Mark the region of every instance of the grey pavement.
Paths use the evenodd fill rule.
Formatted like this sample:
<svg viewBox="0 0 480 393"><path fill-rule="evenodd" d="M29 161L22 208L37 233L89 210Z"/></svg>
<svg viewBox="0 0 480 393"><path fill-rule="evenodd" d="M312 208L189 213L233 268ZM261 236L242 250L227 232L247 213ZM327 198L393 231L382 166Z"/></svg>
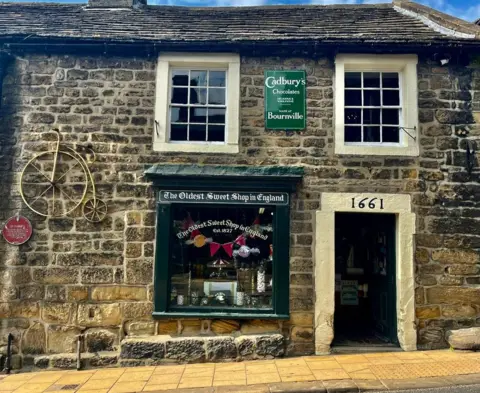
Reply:
<svg viewBox="0 0 480 393"><path fill-rule="evenodd" d="M391 388L376 381L358 381L354 382L350 380L334 381L324 381L323 383L313 382L280 383L276 384L241 386L227 386L191 389L183 389L156 391L151 393L359 393L363 392L374 393L480 393L480 384L476 382L472 385L472 380L465 380L466 385L459 384L460 381L449 381L433 378L426 379L417 379L415 384L413 379L400 389ZM438 385L438 387L425 387Z"/></svg>
<svg viewBox="0 0 480 393"><path fill-rule="evenodd" d="M480 393L480 385L476 385L460 386L452 386L441 388L415 389L387 391L390 393ZM377 391L376 393L381 393ZM384 393L385 391L381 392Z"/></svg>

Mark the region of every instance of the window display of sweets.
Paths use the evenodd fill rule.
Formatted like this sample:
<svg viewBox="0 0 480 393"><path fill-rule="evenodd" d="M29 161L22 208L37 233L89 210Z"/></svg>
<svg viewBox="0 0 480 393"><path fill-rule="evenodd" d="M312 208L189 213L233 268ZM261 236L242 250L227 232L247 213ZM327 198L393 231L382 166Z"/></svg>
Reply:
<svg viewBox="0 0 480 393"><path fill-rule="evenodd" d="M178 205L173 208L173 230L171 234L172 253L170 259L170 267L172 284L171 297L171 306L177 308L207 307L222 308L261 308L270 307L272 293L267 291L266 283L272 281L273 257L273 219L274 207L259 208L255 207L209 207L205 206L185 207Z"/></svg>

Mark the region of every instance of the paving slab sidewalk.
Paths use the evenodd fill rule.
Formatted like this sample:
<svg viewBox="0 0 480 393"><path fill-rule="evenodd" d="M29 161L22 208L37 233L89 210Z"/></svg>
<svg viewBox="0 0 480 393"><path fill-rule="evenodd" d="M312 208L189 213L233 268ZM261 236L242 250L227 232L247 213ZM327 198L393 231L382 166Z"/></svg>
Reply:
<svg viewBox="0 0 480 393"><path fill-rule="evenodd" d="M438 387L480 384L480 352L440 350L434 351L399 352L297 357L272 360L261 360L232 363L207 363L183 365L164 365L148 367L114 368L92 369L80 371L53 371L29 372L9 375L0 380L0 393L47 393L51 392L74 393L135 393L140 392L185 393L260 393L347 392L384 391L401 389Z"/></svg>

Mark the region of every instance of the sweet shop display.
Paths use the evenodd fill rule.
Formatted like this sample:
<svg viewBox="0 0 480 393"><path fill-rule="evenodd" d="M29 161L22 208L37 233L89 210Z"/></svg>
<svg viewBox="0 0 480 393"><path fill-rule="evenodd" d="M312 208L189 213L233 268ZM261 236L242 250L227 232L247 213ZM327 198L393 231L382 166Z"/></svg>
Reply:
<svg viewBox="0 0 480 393"><path fill-rule="evenodd" d="M173 233L171 244L170 268L171 274L171 306L177 308L194 307L203 308L207 307L222 308L271 308L274 257L272 228L274 209L253 207L238 208L228 207L176 207L173 216Z"/></svg>

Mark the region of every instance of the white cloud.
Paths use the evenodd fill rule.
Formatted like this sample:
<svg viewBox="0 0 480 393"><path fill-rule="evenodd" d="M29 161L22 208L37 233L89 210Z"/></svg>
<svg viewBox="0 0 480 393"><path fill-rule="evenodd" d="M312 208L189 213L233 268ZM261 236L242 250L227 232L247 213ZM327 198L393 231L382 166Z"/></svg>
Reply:
<svg viewBox="0 0 480 393"><path fill-rule="evenodd" d="M465 10L460 11L460 9L454 8L453 12L452 12L447 8L446 12L453 15L465 20L474 21L480 18L480 3L479 5L473 6L470 7Z"/></svg>
<svg viewBox="0 0 480 393"><path fill-rule="evenodd" d="M468 7L469 8L463 8L452 6L449 0L416 0L420 3L427 6L462 19L470 21L474 21L480 18L480 4ZM306 0L311 4L321 5L338 4L367 4L386 3L390 3L390 0Z"/></svg>
<svg viewBox="0 0 480 393"><path fill-rule="evenodd" d="M310 4L315 5L322 5L341 4L355 4L356 2L356 0L311 0L310 3Z"/></svg>
<svg viewBox="0 0 480 393"><path fill-rule="evenodd" d="M389 0L364 0L360 3L363 4L372 4L387 3L391 3L391 1Z"/></svg>
<svg viewBox="0 0 480 393"><path fill-rule="evenodd" d="M198 5L198 1L196 0L183 0L180 2L177 0L148 0L148 4L153 5L167 5L172 6L176 5L189 6L193 6ZM210 6L215 4L213 2L207 1L207 2L206 6Z"/></svg>
<svg viewBox="0 0 480 393"><path fill-rule="evenodd" d="M215 0L214 3L217 6L258 6L267 4L269 2L266 0Z"/></svg>
<svg viewBox="0 0 480 393"><path fill-rule="evenodd" d="M437 9L443 9L446 5L446 4L445 0L420 0L419 3L423 4L430 7Z"/></svg>
<svg viewBox="0 0 480 393"><path fill-rule="evenodd" d="M267 1L265 0L233 0L231 5L234 6L252 6L263 5L267 4Z"/></svg>
<svg viewBox="0 0 480 393"><path fill-rule="evenodd" d="M480 17L480 4L466 8L463 8L451 5L451 2L447 0L418 0L420 3L440 11L459 18L469 21L474 21Z"/></svg>
<svg viewBox="0 0 480 393"><path fill-rule="evenodd" d="M166 5L201 6L256 6L270 4L289 4L289 0L149 0L149 4ZM474 21L480 17L480 4L475 5L464 8L452 5L452 0L415 0L427 6L468 21ZM297 3L320 5L343 4L365 4L390 3L392 0L300 0L291 0L292 5Z"/></svg>

